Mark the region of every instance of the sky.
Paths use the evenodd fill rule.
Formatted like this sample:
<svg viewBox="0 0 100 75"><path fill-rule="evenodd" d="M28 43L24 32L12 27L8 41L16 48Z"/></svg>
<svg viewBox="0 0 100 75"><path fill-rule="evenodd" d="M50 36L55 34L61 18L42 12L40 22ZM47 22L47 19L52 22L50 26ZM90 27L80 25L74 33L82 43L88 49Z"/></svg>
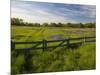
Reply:
<svg viewBox="0 0 100 75"><path fill-rule="evenodd" d="M91 22L95 22L96 20L96 6L94 5L85 5L73 4L69 4L53 3L42 2L26 1L11 0L11 17L13 17L22 18L25 22L38 23L50 23L52 22L57 23L61 22L62 23L69 23L67 22L76 23L80 23L80 22L84 23Z"/></svg>

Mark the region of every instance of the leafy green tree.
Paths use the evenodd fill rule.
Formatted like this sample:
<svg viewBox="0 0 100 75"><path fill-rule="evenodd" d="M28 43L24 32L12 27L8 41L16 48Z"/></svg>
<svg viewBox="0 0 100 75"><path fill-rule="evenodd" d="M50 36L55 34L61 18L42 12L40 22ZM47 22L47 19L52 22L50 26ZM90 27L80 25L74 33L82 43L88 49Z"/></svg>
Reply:
<svg viewBox="0 0 100 75"><path fill-rule="evenodd" d="M38 23L34 23L33 26L39 27L42 26Z"/></svg>
<svg viewBox="0 0 100 75"><path fill-rule="evenodd" d="M65 25L59 22L57 25L57 27L63 27Z"/></svg>
<svg viewBox="0 0 100 75"><path fill-rule="evenodd" d="M56 27L58 25L55 23L50 23L51 28L52 27Z"/></svg>
<svg viewBox="0 0 100 75"><path fill-rule="evenodd" d="M11 25L19 25L24 24L23 19L15 18L11 18Z"/></svg>
<svg viewBox="0 0 100 75"><path fill-rule="evenodd" d="M50 25L47 23L43 23L42 26L44 27L48 27Z"/></svg>
<svg viewBox="0 0 100 75"><path fill-rule="evenodd" d="M60 22L58 23L53 23L47 24L49 23L43 23L42 25L39 23L34 23L24 22L23 19L17 18L11 18L11 25L24 26L30 26L43 27L41 26L46 27L65 27L78 28L95 28L96 27L96 23L95 22L93 23L89 22L91 23L84 23L86 24L80 23L70 23L70 22L66 24Z"/></svg>

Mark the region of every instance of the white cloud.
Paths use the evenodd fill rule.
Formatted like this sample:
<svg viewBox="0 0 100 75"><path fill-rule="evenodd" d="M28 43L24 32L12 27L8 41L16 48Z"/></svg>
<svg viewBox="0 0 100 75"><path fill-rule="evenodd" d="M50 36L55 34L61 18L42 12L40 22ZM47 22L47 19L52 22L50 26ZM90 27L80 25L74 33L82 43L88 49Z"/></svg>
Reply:
<svg viewBox="0 0 100 75"><path fill-rule="evenodd" d="M84 18L82 17L87 17L87 19L90 18L95 18L95 13L96 15L95 11L95 7L93 6L80 6L81 11L79 10L75 10L71 9L66 6L67 7L57 7L53 8L55 5L53 4L48 4L44 7L40 5L42 4L37 4L36 2L36 5L33 1L33 4L25 2L18 2L14 1L12 2L11 11L11 17L18 17L24 19L25 21L32 22L37 22L41 23L48 22L57 22L55 23L62 22L66 23L69 22L76 22L80 21L80 18L77 17L79 17ZM51 7L52 7L52 8L48 8Z"/></svg>
<svg viewBox="0 0 100 75"><path fill-rule="evenodd" d="M83 13L84 15L88 15L86 16L90 18L95 18L96 16L96 7L95 6L91 6L87 5L88 6L81 6L81 8L84 12Z"/></svg>

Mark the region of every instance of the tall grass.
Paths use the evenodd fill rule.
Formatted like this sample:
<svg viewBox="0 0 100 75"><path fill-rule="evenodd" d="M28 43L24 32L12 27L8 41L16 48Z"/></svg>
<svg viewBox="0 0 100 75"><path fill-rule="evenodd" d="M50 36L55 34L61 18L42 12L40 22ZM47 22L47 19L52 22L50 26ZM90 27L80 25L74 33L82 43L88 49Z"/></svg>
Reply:
<svg viewBox="0 0 100 75"><path fill-rule="evenodd" d="M95 50L95 43L90 43L92 44L85 44L79 47L80 48L72 49L68 49L63 47L54 49L55 50L45 51L39 50L37 51L33 50L29 53L32 54L32 65L30 66L32 66L31 70L32 68L32 73L45 72L51 72L66 71L81 70L88 70L95 69L96 67ZM25 72L25 70L23 66L23 65L25 62L23 56L24 55L20 55L15 59L17 60L12 63L12 73L27 73L29 72ZM29 65L28 63L27 65Z"/></svg>
<svg viewBox="0 0 100 75"><path fill-rule="evenodd" d="M47 72L52 72L65 71L82 70L88 70L95 69L96 67L96 60L95 49L96 51L95 47L95 43L86 43L84 44L78 48L74 48L74 49L71 48L61 47L54 49L49 49L45 51L39 50L31 50L28 54L30 55L31 61L26 61L25 59L25 55L22 53L21 55L20 51L18 56L14 55L16 54L16 52L12 52L11 61L11 73L13 74L26 73L30 73ZM55 39L49 36L54 35L59 35L66 38L69 37L80 37L92 35L95 35L95 30L93 29L81 29L77 28L73 29L73 28L68 29L64 28L58 28L50 27L52 28L44 27L46 28L40 27L28 27L22 26L24 27L16 26L12 26L11 32L11 36L12 40L19 42L24 42L40 40L46 39L47 40L53 40ZM34 45L25 46L27 45L18 45L20 46L16 46L16 48L31 47ZM31 66L30 71L28 70L27 66ZM52 44L48 44L51 45L55 45L56 43Z"/></svg>

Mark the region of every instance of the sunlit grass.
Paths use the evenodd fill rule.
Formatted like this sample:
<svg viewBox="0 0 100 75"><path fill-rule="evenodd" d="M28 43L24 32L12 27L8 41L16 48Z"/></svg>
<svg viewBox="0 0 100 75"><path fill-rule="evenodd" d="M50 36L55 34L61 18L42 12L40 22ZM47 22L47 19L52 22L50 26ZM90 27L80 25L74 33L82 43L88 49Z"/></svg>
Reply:
<svg viewBox="0 0 100 75"><path fill-rule="evenodd" d="M96 67L96 54L95 43L84 43L83 45L77 48L71 49L72 48L60 47L53 49L48 49L45 51L41 50L43 49L38 50L34 50L34 49L29 52L32 56L32 68L31 68L33 73L40 72L52 72L65 71L82 70L88 70L95 69ZM53 28L44 27L46 28L40 27L24 27L12 26L11 35L13 41L22 42L34 41L46 39L47 40L55 40L58 38L53 38L49 36L53 35L57 35L61 36L65 38L70 37L80 37L92 35L95 35L95 30L93 29L76 29L70 28L72 29L60 28ZM23 53L19 53L19 55L17 56L12 55L12 60L11 69L12 73L18 74L21 73L27 73L25 69L25 65L26 61L25 61ZM18 45L20 46L16 46L16 48L28 47L32 47L32 45L27 46L25 45ZM48 45L50 46L53 45L57 45L59 43L56 43L52 44L52 43ZM79 34L79 30L80 32L82 34ZM27 65L29 65L28 63Z"/></svg>

